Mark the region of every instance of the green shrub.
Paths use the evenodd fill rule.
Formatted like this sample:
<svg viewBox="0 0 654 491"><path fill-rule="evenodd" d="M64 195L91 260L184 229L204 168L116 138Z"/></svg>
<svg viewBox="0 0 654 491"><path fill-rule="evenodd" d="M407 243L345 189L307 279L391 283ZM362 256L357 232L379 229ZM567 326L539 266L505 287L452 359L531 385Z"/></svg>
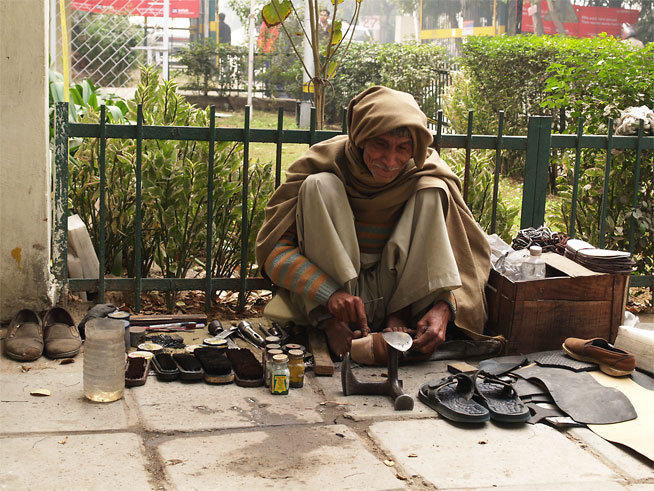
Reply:
<svg viewBox="0 0 654 491"><path fill-rule="evenodd" d="M340 62L331 87L327 91L327 100L326 115L333 123L342 121L343 110L355 95L373 85L382 85L411 93L420 104L431 104L429 100L437 95L431 92L433 83L438 77L438 73L445 63L445 53L442 47L434 45L419 45L407 43L403 44L352 43L347 53Z"/></svg>
<svg viewBox="0 0 654 491"><path fill-rule="evenodd" d="M166 278L185 278L195 262L204 258L206 245L208 142L144 140L142 152L142 275L147 276L155 261ZM136 142L132 140L109 139L106 148L107 193L106 198L106 255L107 273L115 262L121 261L129 276L133 275L134 259ZM213 207L214 211L213 227L214 275L217 271L223 277L238 273L241 252L241 237L240 218L242 186L242 143L215 142ZM160 82L154 69L145 69L133 100L128 101L127 120L136 121L137 104L143 104L144 125L209 126L209 110L200 110L189 104L177 93L175 82ZM71 160L69 187L69 208L80 215L89 229L96 249L99 245L99 183L98 162L99 140L86 138ZM272 166L254 163L250 175L248 222L255 224L262 221L265 203L273 188ZM81 122L97 123L100 115L96 110L89 110ZM256 229L250 227L248 257L253 258ZM168 301L173 302L174 295L168 295Z"/></svg>
<svg viewBox="0 0 654 491"><path fill-rule="evenodd" d="M581 39L563 37L501 36L493 38L472 37L465 41L461 62L463 74L455 79L444 99L445 114L457 133L465 133L467 126L467 110L475 110L474 133L497 134L497 111L505 110L504 133L508 135L526 134L528 115L545 114L553 117L555 131L575 133L577 117L584 117L584 134L608 134L608 118L617 118L622 110L630 106L654 106L654 53L649 49L629 50L618 40L605 36ZM653 232L654 174L654 152L643 151L638 204L633 210L634 151L612 154L604 245L609 248L628 249L633 224L635 257L640 271L649 272L654 270ZM577 211L575 228L577 235L599 245L606 151L599 149L585 149L582 153ZM556 151L551 155L550 182L563 199L559 216L549 215L548 222L562 225L570 231L574 152ZM521 174L525 154L516 152L503 152L508 159L502 169L505 174Z"/></svg>

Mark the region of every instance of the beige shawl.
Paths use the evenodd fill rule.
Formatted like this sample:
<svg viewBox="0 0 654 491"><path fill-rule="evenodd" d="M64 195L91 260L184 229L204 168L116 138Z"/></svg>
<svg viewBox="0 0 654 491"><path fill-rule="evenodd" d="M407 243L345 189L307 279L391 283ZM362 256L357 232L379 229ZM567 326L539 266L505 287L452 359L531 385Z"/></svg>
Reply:
<svg viewBox="0 0 654 491"><path fill-rule="evenodd" d="M274 193L266 209L266 217L257 237L256 254L258 264L262 265L283 234L294 222L299 188L308 175L323 172L333 173L343 182L353 211L358 219L372 223L399 216L406 202L416 191L426 188L441 188L447 196L446 224L463 286L455 292L458 309L456 324L473 335L481 334L487 317L484 288L490 270L490 249L485 237L462 198L460 180L429 145L433 137L427 126L427 119L411 95L384 87L377 86L368 89L354 98L348 108L348 135L336 137L315 145L289 167L286 173L287 179ZM388 132L401 126L409 128L414 144L413 156L402 173L393 181L385 184L376 182L363 161L361 147L365 140Z"/></svg>

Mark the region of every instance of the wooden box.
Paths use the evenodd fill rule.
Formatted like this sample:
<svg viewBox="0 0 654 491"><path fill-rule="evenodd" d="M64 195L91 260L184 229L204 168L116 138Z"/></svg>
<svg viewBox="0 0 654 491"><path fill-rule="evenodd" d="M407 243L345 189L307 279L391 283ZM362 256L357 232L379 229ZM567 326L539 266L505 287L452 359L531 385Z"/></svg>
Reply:
<svg viewBox="0 0 654 491"><path fill-rule="evenodd" d="M506 354L525 354L533 352L560 349L563 342L567 337L589 338L600 337L613 343L622 320L626 301L628 278L626 274L613 275L593 272L569 259L554 253L547 253L542 255L547 264L546 279L531 281L513 281L492 270L486 288L489 316L486 333L492 335L503 335L507 340Z"/></svg>

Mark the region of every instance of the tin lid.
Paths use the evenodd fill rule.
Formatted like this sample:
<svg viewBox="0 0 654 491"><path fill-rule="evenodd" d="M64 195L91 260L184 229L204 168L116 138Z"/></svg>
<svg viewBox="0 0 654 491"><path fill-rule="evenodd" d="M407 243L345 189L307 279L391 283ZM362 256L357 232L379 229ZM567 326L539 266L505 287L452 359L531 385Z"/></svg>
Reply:
<svg viewBox="0 0 654 491"><path fill-rule="evenodd" d="M285 345L285 349L289 351L292 350L300 350L303 352L307 351L306 350L305 347L299 344L289 343Z"/></svg>
<svg viewBox="0 0 654 491"><path fill-rule="evenodd" d="M281 346L280 344L276 344L272 343L274 344L266 344L265 349L267 350L265 351L274 350L281 350Z"/></svg>
<svg viewBox="0 0 654 491"><path fill-rule="evenodd" d="M144 327L140 326L131 326L130 329L129 328L131 334L144 334L146 330L145 329Z"/></svg>
<svg viewBox="0 0 654 491"><path fill-rule="evenodd" d="M108 314L107 318L108 317L112 319L129 320L130 318L130 314L129 312L121 311L115 311L113 312Z"/></svg>
<svg viewBox="0 0 654 491"><path fill-rule="evenodd" d="M283 354L283 351L280 349L271 349L273 350L268 350L267 353L270 356L274 358L274 356ZM285 354L284 356L286 356Z"/></svg>
<svg viewBox="0 0 654 491"><path fill-rule="evenodd" d="M207 338L202 341L206 345L214 347L226 347L228 342L224 339L216 337L211 337L213 338Z"/></svg>
<svg viewBox="0 0 654 491"><path fill-rule="evenodd" d="M157 352L163 350L163 346L159 344L151 342L146 342L138 345L138 349L144 351Z"/></svg>
<svg viewBox="0 0 654 491"><path fill-rule="evenodd" d="M273 361L279 363L283 363L288 362L288 356L284 354L277 354L273 356Z"/></svg>
<svg viewBox="0 0 654 491"><path fill-rule="evenodd" d="M291 359L304 358L304 353L302 350L296 349L291 349L288 351L288 355Z"/></svg>
<svg viewBox="0 0 654 491"><path fill-rule="evenodd" d="M281 338L277 336L268 336L264 338L267 345L268 344L278 344L281 340Z"/></svg>

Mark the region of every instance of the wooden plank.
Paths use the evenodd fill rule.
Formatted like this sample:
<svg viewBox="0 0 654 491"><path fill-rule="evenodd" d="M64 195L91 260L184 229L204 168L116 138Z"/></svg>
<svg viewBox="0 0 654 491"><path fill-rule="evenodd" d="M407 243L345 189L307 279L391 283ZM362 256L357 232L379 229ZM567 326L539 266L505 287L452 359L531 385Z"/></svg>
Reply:
<svg viewBox="0 0 654 491"><path fill-rule="evenodd" d="M334 372L334 365L331 359L327 342L324 332L314 327L307 327L307 336L309 349L313 356L314 360L314 371L316 375L332 376Z"/></svg>

